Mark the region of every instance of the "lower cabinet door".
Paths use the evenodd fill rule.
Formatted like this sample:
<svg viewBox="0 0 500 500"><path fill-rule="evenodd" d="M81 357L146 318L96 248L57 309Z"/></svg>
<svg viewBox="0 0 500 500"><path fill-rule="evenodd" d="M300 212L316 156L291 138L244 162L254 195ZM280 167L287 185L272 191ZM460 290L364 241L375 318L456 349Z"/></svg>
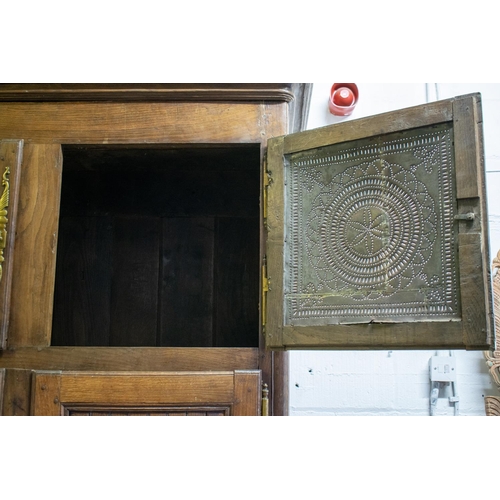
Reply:
<svg viewBox="0 0 500 500"><path fill-rule="evenodd" d="M144 416L255 416L261 414L261 372L257 370L249 371L205 372L76 372L34 371L32 385L32 414L50 416L114 416L131 415Z"/></svg>

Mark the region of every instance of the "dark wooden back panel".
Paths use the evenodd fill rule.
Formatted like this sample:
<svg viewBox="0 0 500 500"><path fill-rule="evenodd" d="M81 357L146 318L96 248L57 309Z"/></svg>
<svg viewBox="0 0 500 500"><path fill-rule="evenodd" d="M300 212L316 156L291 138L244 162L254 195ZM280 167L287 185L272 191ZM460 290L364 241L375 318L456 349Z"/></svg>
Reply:
<svg viewBox="0 0 500 500"><path fill-rule="evenodd" d="M64 161L55 294L52 345L86 346L258 347L259 229L259 147L177 149L115 148L69 147L63 149Z"/></svg>

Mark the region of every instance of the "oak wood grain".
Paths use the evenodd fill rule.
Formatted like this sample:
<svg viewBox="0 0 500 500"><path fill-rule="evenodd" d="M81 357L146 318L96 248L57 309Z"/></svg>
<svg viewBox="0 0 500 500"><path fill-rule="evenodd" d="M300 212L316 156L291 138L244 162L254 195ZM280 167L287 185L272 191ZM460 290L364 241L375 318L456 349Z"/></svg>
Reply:
<svg viewBox="0 0 500 500"><path fill-rule="evenodd" d="M479 141L480 130L478 125L481 125L480 110L481 102L479 94L458 98L453 101L454 140L455 146L456 178L457 199L470 198L478 198L481 194L481 173L479 170L482 166L481 158L482 154L482 142Z"/></svg>
<svg viewBox="0 0 500 500"><path fill-rule="evenodd" d="M31 370L9 369L4 369L4 386L3 409L0 414L7 416L26 416L30 415L31 401Z"/></svg>
<svg viewBox="0 0 500 500"><path fill-rule="evenodd" d="M39 371L33 373L32 415L70 415L75 411L81 415L131 415L148 415L153 407L153 412L166 410L167 416L185 416L193 411L199 414L199 410L206 406L205 414L227 414L227 409L231 408L230 414L241 416L255 416L260 414L260 371L165 372L49 372Z"/></svg>
<svg viewBox="0 0 500 500"><path fill-rule="evenodd" d="M268 187L267 234L267 272L269 284L269 290L267 294L267 303L266 307L267 313L265 332L267 347L278 348L282 345L283 307L284 302L283 293L284 246L284 206L285 202L284 193L284 172L282 166L284 141L282 137L268 142L268 149L267 166L271 181Z"/></svg>
<svg viewBox="0 0 500 500"><path fill-rule="evenodd" d="M429 349L452 348L461 349L465 348L462 335L462 324L459 320L451 322L415 323L384 323L374 324L313 326L303 327L283 326L283 344L289 349L313 349L317 348L328 349L368 349L372 350L383 349Z"/></svg>
<svg viewBox="0 0 500 500"><path fill-rule="evenodd" d="M16 240L17 257L14 262L11 305L10 346L48 346L50 342L56 261L56 256L62 164L61 147L56 144L26 144L24 149L23 170L21 174Z"/></svg>
<svg viewBox="0 0 500 500"><path fill-rule="evenodd" d="M61 388L61 401L66 404L112 404L117 405L124 404L131 405L174 404L220 403L233 401L233 372L194 372L148 373L129 372L115 373L101 373L95 372L91 374L66 372L62 375Z"/></svg>
<svg viewBox="0 0 500 500"><path fill-rule="evenodd" d="M261 414L261 375L260 371L236 371L234 374L234 398L235 402L233 408L233 416L257 416Z"/></svg>
<svg viewBox="0 0 500 500"><path fill-rule="evenodd" d="M483 243L480 233L461 233L459 239L460 281L462 316L464 343L468 348L490 349L488 339L491 329L489 314L485 312L490 310L487 306L489 283L484 281L482 250Z"/></svg>
<svg viewBox="0 0 500 500"><path fill-rule="evenodd" d="M164 348L146 347L47 347L45 348L24 348L8 349L0 353L0 367L42 370L114 370L169 371L246 370L256 369L259 365L258 349L254 348L180 348L168 347Z"/></svg>
<svg viewBox="0 0 500 500"><path fill-rule="evenodd" d="M262 371L262 381L268 384L269 390L269 405L270 415L277 416L285 416L289 414L289 352L270 350L265 337L266 333L260 326L260 349L259 354L260 358L259 365ZM293 127L287 128L286 124L290 121L288 114L293 112L289 107L281 107L264 104L262 108L263 121L265 125L265 134L261 143L262 159L266 153L270 138L281 137L285 134L299 130ZM264 229L262 220L261 222L261 263L266 253L268 231ZM263 168L260 176L267 175ZM261 204L264 199L261 192ZM261 176L261 190L263 184ZM261 206L261 214L264 207Z"/></svg>
<svg viewBox="0 0 500 500"><path fill-rule="evenodd" d="M252 104L196 103L92 103L78 103L0 103L0 136L7 139L23 137L26 142L68 144L143 144L168 143L172 144L259 143L262 139L260 121L260 106Z"/></svg>
<svg viewBox="0 0 500 500"><path fill-rule="evenodd" d="M446 100L375 115L368 117L319 128L314 130L304 131L286 136L284 140L284 153L286 154L344 142L396 132L409 129L451 121L453 117L453 107L452 100Z"/></svg>
<svg viewBox="0 0 500 500"><path fill-rule="evenodd" d="M35 416L61 416L61 374L57 372L33 372L32 387L32 391L31 414Z"/></svg>

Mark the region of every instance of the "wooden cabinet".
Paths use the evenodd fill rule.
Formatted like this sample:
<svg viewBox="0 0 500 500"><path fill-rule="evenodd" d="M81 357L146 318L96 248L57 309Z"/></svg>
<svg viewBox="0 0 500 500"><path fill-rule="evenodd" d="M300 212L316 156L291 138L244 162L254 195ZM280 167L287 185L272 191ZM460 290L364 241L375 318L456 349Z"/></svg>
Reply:
<svg viewBox="0 0 500 500"><path fill-rule="evenodd" d="M134 380L136 394L147 394L152 385L176 383L176 387L198 387L204 393L207 385L225 383L225 394L209 399L193 395L193 399L143 399L148 412L178 412L197 403L195 413L218 403L223 414L259 413L260 382L269 385L271 415L287 414L287 354L265 350L260 309L261 269L265 245L261 206L262 162L268 138L299 130L309 86L304 84L208 85L5 85L0 85L0 137L8 141L21 141L15 169L20 174L16 232L9 230L11 249L3 268L12 267L12 279L1 282L12 286L10 305L3 301L2 322L10 322L0 357L0 368L5 369L4 414L44 414L43 391L38 386L42 376L62 386L61 405L68 377L76 377L82 389L100 379L104 387L116 380ZM138 411L139 400L101 401L96 394L95 404L109 411L116 405ZM98 410L87 398L73 403ZM242 391L239 380L253 381Z"/></svg>
<svg viewBox="0 0 500 500"><path fill-rule="evenodd" d="M378 349L451 348L486 349L492 342L492 313L489 280L480 97L473 95L298 133L307 104L308 84L174 86L165 84L144 86L54 85L0 85L0 133L3 151L9 151L15 181L9 223L4 267L8 280L2 281L2 347L0 369L5 369L3 414L199 413L215 411L222 414L259 413L259 384L268 384L271 415L285 415L288 410L288 363L286 349ZM135 390L115 400L108 395L133 385ZM172 397L166 397L157 387L172 387Z"/></svg>

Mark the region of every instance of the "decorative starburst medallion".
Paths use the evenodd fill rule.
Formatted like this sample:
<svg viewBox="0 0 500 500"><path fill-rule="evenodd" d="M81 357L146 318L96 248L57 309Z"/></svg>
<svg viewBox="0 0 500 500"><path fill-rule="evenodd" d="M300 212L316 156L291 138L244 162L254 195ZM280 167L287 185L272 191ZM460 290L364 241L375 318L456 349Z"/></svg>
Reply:
<svg viewBox="0 0 500 500"><path fill-rule="evenodd" d="M413 131L403 137L393 136L378 144L368 140L334 146L290 156L287 169L287 195L290 199L287 221L288 232L285 258L289 272L285 276L286 319L289 323L314 322L315 318L329 319L332 323L348 321L350 317L402 321L410 317L455 317L457 309L456 277L454 273L454 256L445 243L454 238L451 169L451 139L449 129L444 126L428 130Z"/></svg>

